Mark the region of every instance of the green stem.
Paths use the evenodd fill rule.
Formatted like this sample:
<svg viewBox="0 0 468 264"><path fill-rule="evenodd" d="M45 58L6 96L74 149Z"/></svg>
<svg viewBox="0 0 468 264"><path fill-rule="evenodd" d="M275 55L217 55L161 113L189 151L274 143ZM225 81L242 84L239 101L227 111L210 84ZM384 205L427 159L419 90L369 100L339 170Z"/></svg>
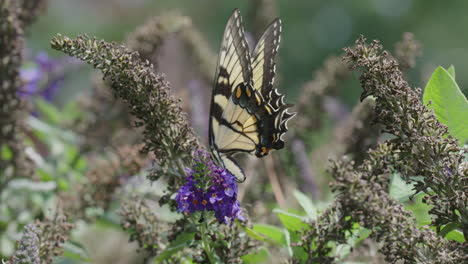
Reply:
<svg viewBox="0 0 468 264"><path fill-rule="evenodd" d="M207 228L207 222L206 220L202 223L201 228L201 232L202 242L204 250L208 257L210 263L214 264L216 263L213 252L212 252L209 244L207 238L206 233L208 229Z"/></svg>

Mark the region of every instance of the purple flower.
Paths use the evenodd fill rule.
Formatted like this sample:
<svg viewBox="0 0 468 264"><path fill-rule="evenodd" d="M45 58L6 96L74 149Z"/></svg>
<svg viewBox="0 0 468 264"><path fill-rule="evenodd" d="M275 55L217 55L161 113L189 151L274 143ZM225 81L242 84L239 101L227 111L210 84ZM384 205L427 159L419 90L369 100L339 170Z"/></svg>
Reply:
<svg viewBox="0 0 468 264"><path fill-rule="evenodd" d="M25 84L20 88L18 94L23 97L39 96L49 102L53 100L54 95L55 95L64 79L64 74L61 68L61 63L57 60L51 59L46 53L42 52L35 57L32 67L25 67L20 70L20 75Z"/></svg>
<svg viewBox="0 0 468 264"><path fill-rule="evenodd" d="M202 150L195 152L194 163L192 168L187 170L188 175L186 184L179 189L176 198L179 212L182 212L190 214L196 211L213 211L218 221L226 224L235 219L246 220L242 215L242 211L237 196L238 191L236 179L233 175L223 168L219 167L212 161L209 153Z"/></svg>

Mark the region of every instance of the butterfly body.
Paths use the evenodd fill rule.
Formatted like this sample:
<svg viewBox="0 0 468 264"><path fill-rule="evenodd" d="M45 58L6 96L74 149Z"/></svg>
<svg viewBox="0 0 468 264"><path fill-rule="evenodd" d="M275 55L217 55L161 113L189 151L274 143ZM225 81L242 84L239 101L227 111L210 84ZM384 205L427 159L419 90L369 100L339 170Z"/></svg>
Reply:
<svg viewBox="0 0 468 264"><path fill-rule="evenodd" d="M253 154L260 158L265 156L273 149L280 149L284 147L282 136L287 130L287 121L294 116L286 110L292 105L284 104L284 95L279 94L273 87L275 71L275 64L274 60L278 50L281 30L281 21L277 18L268 26L251 54L244 35L240 13L236 8L228 21L222 41L211 104L209 138L211 150L217 162L232 173L239 179L245 179L242 169L236 163L232 156L238 153L245 152Z"/></svg>

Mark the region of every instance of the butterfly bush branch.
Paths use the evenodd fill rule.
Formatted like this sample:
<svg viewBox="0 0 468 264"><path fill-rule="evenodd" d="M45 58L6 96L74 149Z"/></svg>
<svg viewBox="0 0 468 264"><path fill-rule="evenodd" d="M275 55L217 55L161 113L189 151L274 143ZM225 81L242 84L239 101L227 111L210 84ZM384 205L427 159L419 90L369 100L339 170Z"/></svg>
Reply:
<svg viewBox="0 0 468 264"><path fill-rule="evenodd" d="M370 236L374 241L381 243L380 252L385 256L385 260L391 263L402 261L406 263L460 263L466 260L466 256L463 252L465 245L453 241L449 241L439 236L428 227L418 228L414 216L403 208L401 204L390 197L388 193L388 181L392 170L391 165L395 160L395 146L383 143L369 153L369 156L359 167L347 158L333 162L329 172L336 179L331 185L333 192L338 193L336 200L317 220L310 223L311 230L302 232L302 241L299 245L303 247L312 262L333 263L337 260L335 256L330 255L333 249L333 245L327 242L333 241L339 244L346 244L349 237L356 230L355 223L371 231Z"/></svg>
<svg viewBox="0 0 468 264"><path fill-rule="evenodd" d="M47 1L45 0L20 0L20 13L19 18L25 26L28 26L32 24L38 17L42 12L44 12L47 7Z"/></svg>
<svg viewBox="0 0 468 264"><path fill-rule="evenodd" d="M139 27L127 37L126 43L131 50L138 51L142 59L146 59L152 62L157 70L157 56L160 49L166 40L171 36L175 36L181 39L191 57L192 62L196 65L202 77L205 82L211 83L213 78L213 74L216 64L216 55L211 50L207 42L193 24L190 18L175 12L171 12L166 14L149 19L146 23Z"/></svg>
<svg viewBox="0 0 468 264"><path fill-rule="evenodd" d="M343 207L339 200L336 200L325 212L320 215L319 219L310 223L311 229L300 233L301 237L300 242L295 245L302 247L307 254L309 263L334 263L335 257L330 254L333 252L333 246L329 241L333 241L339 244L346 244L347 234L353 229L352 224L353 226L352 220L347 216L347 212Z"/></svg>
<svg viewBox="0 0 468 264"><path fill-rule="evenodd" d="M358 104L346 118L335 126L330 144L323 147L318 150L318 153L313 153L312 156L317 157L323 156L330 157L330 155L323 155L324 150L333 152L332 156L339 157L343 155L347 155L352 158L356 165L360 165L367 156L367 151L371 148L376 146L378 138L381 134L382 127L377 124L372 124L375 118L375 114L374 110L375 106L375 99L367 98L360 104Z"/></svg>
<svg viewBox="0 0 468 264"><path fill-rule="evenodd" d="M421 89L411 89L403 77L397 63L386 51L382 51L382 47L378 41L374 41L368 45L363 37L360 37L353 48L347 48L345 60L350 64L350 68L361 73L360 79L361 85L364 90L361 99L371 95L376 98L376 122L383 125L385 131L397 137L391 141L394 149L393 153L392 167L401 173L405 180L416 182L415 192L424 191L427 195L425 201L432 206L430 212L433 216L433 224L439 230L445 225L451 223L458 224L461 231L468 237L468 201L467 197L468 179L468 171L464 157L466 149L459 147L458 141L450 135L446 126L438 122L433 112L421 103ZM417 179L411 176L422 176Z"/></svg>
<svg viewBox="0 0 468 264"><path fill-rule="evenodd" d="M190 18L182 15L176 12L169 12L150 19L142 25L138 27L126 37L126 45L129 50L138 52L141 59L150 61L156 70L158 69L158 58L161 49L168 39L175 36L180 39L187 49L193 64L196 65L204 82L211 84L214 70L216 57L209 48L209 46L200 33L192 23ZM94 92L90 99L88 98L83 102L84 107L95 117L80 123L80 129L86 135L87 141L91 146L95 146L96 143L101 144L109 139L107 130L108 124L123 126L123 130L131 120L127 113L128 111L122 103L114 101L111 95L109 97L110 86L109 82L96 78ZM102 114L112 112L112 117ZM198 111L193 111L192 115L198 115Z"/></svg>
<svg viewBox="0 0 468 264"><path fill-rule="evenodd" d="M125 231L126 230L130 232L130 241L136 241L139 245L139 250L143 250L148 258L156 256L167 246L167 241L164 240L162 234L168 227L159 220L157 216L149 206L142 198L134 197L131 199L123 202L122 207L118 214L121 216L121 225Z"/></svg>
<svg viewBox="0 0 468 264"><path fill-rule="evenodd" d="M170 95L170 87L164 76L153 71L153 66L147 61L141 60L137 52L132 52L123 46L115 43L110 43L83 35L73 39L58 34L51 42L53 48L87 62L103 72L105 78L111 82L113 91L116 97L128 103L131 113L138 119L136 126L143 127L144 147L145 152L153 151L158 163L158 173L154 174L153 181L177 168L181 177L170 177L169 193L174 193L177 189L184 176L184 164L190 164L193 149L202 149L199 143L187 121L186 115L182 111L178 101Z"/></svg>
<svg viewBox="0 0 468 264"><path fill-rule="evenodd" d="M204 131L207 135L206 125L207 110L203 104L199 104L196 99L206 97L208 92L206 88L207 84L211 84L213 80L213 75L216 65L216 54L213 53L209 45L202 35L192 22L191 18L176 12L170 12L152 18L142 25L138 27L135 31L128 35L126 42L129 48L138 52L142 59L146 59L153 63L157 68L160 51L168 39L176 38L182 43L183 47L187 52L185 52L191 64L196 65L193 69L197 71L200 80L195 79L189 82L188 86L191 98L191 109L190 114L193 126L199 131Z"/></svg>
<svg viewBox="0 0 468 264"><path fill-rule="evenodd" d="M60 211L56 211L51 217L46 217L43 221L38 221L34 224L29 224L24 227L23 235L19 241L17 247L8 264L19 264L23 263L40 264L46 264L53 263L53 258L63 254L62 246L67 241L73 226L72 224L68 222L67 216Z"/></svg>
<svg viewBox="0 0 468 264"><path fill-rule="evenodd" d="M130 50L137 51L143 60L149 60L157 70L158 67L158 62L157 57L161 48L166 40L172 35L177 34L190 25L191 22L189 18L176 13L168 13L163 15L154 17L150 19L142 25L138 27L131 33L127 36L126 41L127 46Z"/></svg>
<svg viewBox="0 0 468 264"><path fill-rule="evenodd" d="M421 104L417 91L410 89L403 77L396 61L383 51L377 41L367 45L361 37L353 49L346 49L347 54L346 58L352 69L361 69L361 84L365 91L362 98L373 95L376 100L365 100L372 103L367 111L375 108L374 121L397 138L378 145L368 152L364 160L359 164L352 162L346 157L333 163L329 172L335 180L331 185L332 191L338 194L335 202L315 221L310 224L311 230L303 233L303 247L311 256L326 263L337 260L329 258L330 246L322 242L321 238L325 236L325 241L336 241L342 244L355 227L349 223L357 223L371 231L370 238L383 244L379 250L390 263L401 261L405 263L461 263L467 260L465 252L466 244L446 240L428 227L418 228L413 215L404 209L400 203L392 199L388 194L390 175L397 170L409 181L414 181L410 176L423 176L423 180L416 182L416 191L426 191L429 203L433 206L430 212L436 216L433 222L435 226L461 220L453 216L453 210L463 212L466 200L466 172L463 160L463 150L458 147L458 142L447 136L447 128L436 121L434 115ZM442 182L447 189L446 182L450 182L450 193L443 189ZM450 172L456 168L458 172Z"/></svg>
<svg viewBox="0 0 468 264"><path fill-rule="evenodd" d="M385 257L386 261L393 263L400 261L407 263L457 263L467 259L463 251L464 246L460 243L446 240L427 227L418 228L414 216L403 208L401 204L389 197L387 184L391 167L384 165L392 163L394 148L383 143L375 150L371 152L369 157L358 169L353 163L346 159L335 162L332 166L330 172L336 180L332 185L332 190L340 194L337 199L345 215L350 216L351 221L359 223L359 225L372 231L370 237L376 241L381 242L382 246L379 250ZM342 229L349 229L349 226ZM335 210L332 206L331 210Z"/></svg>
<svg viewBox="0 0 468 264"><path fill-rule="evenodd" d="M302 89L302 95L297 105L298 113L300 113L296 118L295 123L299 135L303 135L307 131L318 130L322 127L323 119L323 115L326 111L324 101L325 103L327 97L335 95L339 86L339 83L348 78L349 74L349 71L345 63L338 56L332 56L327 58L320 69L315 74L315 78L304 85Z"/></svg>
<svg viewBox="0 0 468 264"><path fill-rule="evenodd" d="M34 224L29 224L24 227L23 233L21 238L18 242L17 248L10 260L6 264L19 264L24 263L37 264L41 264L39 256L39 249L40 245L39 236L40 231L38 229Z"/></svg>
<svg viewBox="0 0 468 264"><path fill-rule="evenodd" d="M422 46L420 42L414 38L413 34L409 32L405 32L402 37L402 40L395 44L394 53L395 59L399 62L400 70L404 70L414 68L416 64L416 58L422 55Z"/></svg>
<svg viewBox="0 0 468 264"><path fill-rule="evenodd" d="M27 113L24 111L25 105L18 95L18 89L23 85L19 73L19 69L22 63L24 43L24 32L25 28L34 18L39 13L32 7L44 1L19 1L5 0L0 3L0 107L0 149L2 153L8 152L11 153L7 158L1 156L0 163L0 172L3 174L0 183L0 193L13 176L30 176L33 174L32 161L25 155L25 147L22 141L22 125L23 127L22 117Z"/></svg>
<svg viewBox="0 0 468 264"><path fill-rule="evenodd" d="M74 227L74 225L68 221L68 217L59 209L58 211L54 213L51 217L46 217L44 220L36 222L36 226L39 228L40 232L39 239L40 237L40 243L39 256L41 260L41 264L53 263L53 258L59 256L63 254L62 248L64 243L68 240L71 231Z"/></svg>

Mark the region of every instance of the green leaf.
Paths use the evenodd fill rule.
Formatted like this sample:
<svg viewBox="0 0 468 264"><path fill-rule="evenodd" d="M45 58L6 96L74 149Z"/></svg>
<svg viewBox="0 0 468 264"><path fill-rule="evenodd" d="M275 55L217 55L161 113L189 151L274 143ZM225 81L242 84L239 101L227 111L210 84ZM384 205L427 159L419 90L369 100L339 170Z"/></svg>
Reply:
<svg viewBox="0 0 468 264"><path fill-rule="evenodd" d="M423 197L427 194L424 193L418 193L412 200L407 202L403 205L406 210L412 211L417 221L418 227L423 227L421 226L427 225L431 223L431 218L429 214L429 210L431 209L431 206L422 202Z"/></svg>
<svg viewBox="0 0 468 264"><path fill-rule="evenodd" d="M242 261L247 264L254 263L260 263L265 262L270 259L270 255L269 251L265 248L261 248L258 252L247 254L241 257Z"/></svg>
<svg viewBox="0 0 468 264"><path fill-rule="evenodd" d="M68 130L63 130L59 128L50 125L33 116L29 116L26 120L28 125L32 128L35 133L37 133L37 136L42 139L46 142L50 144L59 144L57 143L64 144L60 141L63 141L74 144L78 144L78 135Z"/></svg>
<svg viewBox="0 0 468 264"><path fill-rule="evenodd" d="M306 229L306 230L309 229L308 225L303 221L307 220L304 217L294 214L287 212L277 208L272 211L277 214L283 224L289 231L294 232Z"/></svg>
<svg viewBox="0 0 468 264"><path fill-rule="evenodd" d="M298 190L294 190L293 193L296 199L305 211L311 220L316 220L317 216L317 209L310 198L308 197L303 193Z"/></svg>
<svg viewBox="0 0 468 264"><path fill-rule="evenodd" d="M42 119L46 120L48 123L53 124L59 124L62 118L61 119L61 114L60 110L50 103L40 98L35 99L36 106L41 115Z"/></svg>
<svg viewBox="0 0 468 264"><path fill-rule="evenodd" d="M12 158L13 154L13 153L9 147L5 145L2 145L1 150L1 159L6 160L10 160Z"/></svg>
<svg viewBox="0 0 468 264"><path fill-rule="evenodd" d="M451 222L453 223L450 223L444 226L442 229L439 233L440 236L444 237L450 232L453 230L457 229L458 228L460 224L456 222Z"/></svg>
<svg viewBox="0 0 468 264"><path fill-rule="evenodd" d="M294 255L291 243L290 231L289 233L287 230L284 230L285 238L286 238L287 250L290 257L292 257Z"/></svg>
<svg viewBox="0 0 468 264"><path fill-rule="evenodd" d="M450 65L450 66L447 70L450 75L451 75L454 80L456 79L455 69L453 65Z"/></svg>
<svg viewBox="0 0 468 264"><path fill-rule="evenodd" d="M356 247L360 242L369 236L372 232L371 230L365 228L360 226L360 225L356 223L354 224L353 225L353 229L351 235L347 239L347 243L345 244L339 244L336 246L335 253L336 257L340 260L344 260L349 254L352 250L352 248Z"/></svg>
<svg viewBox="0 0 468 264"><path fill-rule="evenodd" d="M431 100L432 104L428 107L433 109L438 120L442 123L448 126L451 135L459 139L461 146L465 143L468 138L468 121L468 102L450 73L441 67L438 67L434 72L427 85L424 92L423 99L424 104L427 105Z"/></svg>
<svg viewBox="0 0 468 264"><path fill-rule="evenodd" d="M278 241L278 240L273 239L269 236L256 231L256 230L240 225L242 229L243 228L247 235L251 237L256 240L272 244L278 246L283 246L283 244L283 243ZM286 244L286 243L284 244L285 246Z"/></svg>
<svg viewBox="0 0 468 264"><path fill-rule="evenodd" d="M462 232L458 230L451 230L445 237L446 239L451 240L458 241L456 242L462 243L466 242L466 240Z"/></svg>
<svg viewBox="0 0 468 264"><path fill-rule="evenodd" d="M363 227L358 227L358 229L354 230L352 236L347 239L347 243L351 246L353 247L366 238L372 233L372 231Z"/></svg>
<svg viewBox="0 0 468 264"><path fill-rule="evenodd" d="M254 224L253 226L253 230L259 234L269 238L279 244L283 246L287 246L285 235L283 229L280 228L272 225L264 224Z"/></svg>
<svg viewBox="0 0 468 264"><path fill-rule="evenodd" d="M398 173L394 173L392 176L389 191L390 196L395 199L401 202L405 202L408 201L409 197L415 193L414 189L413 191L414 183L410 184L406 183L400 176Z"/></svg>
<svg viewBox="0 0 468 264"><path fill-rule="evenodd" d="M338 260L342 260L351 253L351 251L352 247L350 245L346 244L340 244L336 246L335 253Z"/></svg>
<svg viewBox="0 0 468 264"><path fill-rule="evenodd" d="M91 260L86 250L81 244L75 242L69 241L63 245L63 250L64 248L63 254L62 256L66 258L80 261L85 262L90 262Z"/></svg>
<svg viewBox="0 0 468 264"><path fill-rule="evenodd" d="M175 240L171 242L169 246L162 252L160 254L155 260L155 263L160 263L164 260L168 259L170 257L174 254L188 246L192 243L195 235L195 232L189 232L187 233L183 233L178 235Z"/></svg>

